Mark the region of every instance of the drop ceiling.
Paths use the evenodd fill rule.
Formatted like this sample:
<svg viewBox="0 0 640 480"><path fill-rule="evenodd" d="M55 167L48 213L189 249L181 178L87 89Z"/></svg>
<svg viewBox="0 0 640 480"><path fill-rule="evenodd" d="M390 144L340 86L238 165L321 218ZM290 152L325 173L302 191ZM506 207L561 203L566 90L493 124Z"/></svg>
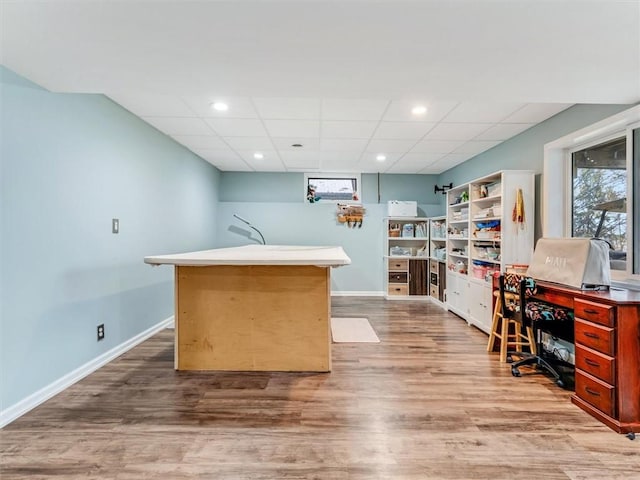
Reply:
<svg viewBox="0 0 640 480"><path fill-rule="evenodd" d="M53 92L102 93L209 162L225 171L350 171L400 173L440 173L516 135L576 103L632 104L640 101L640 2L607 0L541 2L533 0L511 1L448 0L402 1L262 1L62 2L2 1L2 64ZM223 113L210 108L212 102L223 101L230 107ZM412 106L426 105L426 115L411 115Z"/></svg>

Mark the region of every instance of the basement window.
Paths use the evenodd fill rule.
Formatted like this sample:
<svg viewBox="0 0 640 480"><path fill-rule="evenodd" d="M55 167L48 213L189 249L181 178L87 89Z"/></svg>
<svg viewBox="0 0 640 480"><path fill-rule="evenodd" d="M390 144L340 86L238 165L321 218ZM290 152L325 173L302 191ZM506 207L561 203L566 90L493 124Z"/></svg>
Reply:
<svg viewBox="0 0 640 480"><path fill-rule="evenodd" d="M309 203L327 202L334 203L361 203L360 189L361 183L361 174L331 174L321 173L319 174L305 174L305 184L304 188L305 196L305 201Z"/></svg>

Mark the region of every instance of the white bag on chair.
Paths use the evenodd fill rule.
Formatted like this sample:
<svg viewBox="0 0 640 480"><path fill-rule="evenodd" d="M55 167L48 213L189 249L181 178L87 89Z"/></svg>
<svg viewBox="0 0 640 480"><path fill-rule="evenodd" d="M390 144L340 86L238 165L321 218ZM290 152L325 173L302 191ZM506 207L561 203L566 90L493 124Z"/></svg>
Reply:
<svg viewBox="0 0 640 480"><path fill-rule="evenodd" d="M611 283L609 252L609 246L605 241L597 239L581 238L540 238L537 243L527 275L539 280L552 282L586 290L592 290L607 289Z"/></svg>

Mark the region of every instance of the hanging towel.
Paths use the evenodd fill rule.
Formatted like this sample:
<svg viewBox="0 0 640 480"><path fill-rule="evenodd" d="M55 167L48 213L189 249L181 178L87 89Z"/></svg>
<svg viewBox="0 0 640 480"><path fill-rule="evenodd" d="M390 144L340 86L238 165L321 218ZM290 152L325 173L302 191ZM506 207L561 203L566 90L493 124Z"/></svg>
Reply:
<svg viewBox="0 0 640 480"><path fill-rule="evenodd" d="M518 189L512 215L512 221L518 225L522 228L524 228L525 217L525 213L523 193L522 189Z"/></svg>

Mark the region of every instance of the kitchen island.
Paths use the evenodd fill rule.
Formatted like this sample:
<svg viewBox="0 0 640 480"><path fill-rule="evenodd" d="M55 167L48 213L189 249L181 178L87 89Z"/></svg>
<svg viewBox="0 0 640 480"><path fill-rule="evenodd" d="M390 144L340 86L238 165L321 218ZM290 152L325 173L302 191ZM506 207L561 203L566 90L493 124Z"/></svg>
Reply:
<svg viewBox="0 0 640 480"><path fill-rule="evenodd" d="M350 264L350 259L341 247L250 245L186 253L145 257L144 262L153 265L175 265L175 369L180 370L277 371L310 371L325 372L331 370L330 297L330 268Z"/></svg>

